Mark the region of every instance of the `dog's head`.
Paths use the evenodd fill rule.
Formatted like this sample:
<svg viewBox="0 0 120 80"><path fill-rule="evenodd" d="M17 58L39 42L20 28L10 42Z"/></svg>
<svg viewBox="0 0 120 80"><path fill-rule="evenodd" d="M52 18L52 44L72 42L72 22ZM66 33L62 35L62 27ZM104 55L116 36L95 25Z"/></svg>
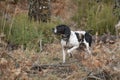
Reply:
<svg viewBox="0 0 120 80"><path fill-rule="evenodd" d="M61 34L65 37L69 37L71 33L70 28L66 25L59 25L52 29L52 31L56 34Z"/></svg>

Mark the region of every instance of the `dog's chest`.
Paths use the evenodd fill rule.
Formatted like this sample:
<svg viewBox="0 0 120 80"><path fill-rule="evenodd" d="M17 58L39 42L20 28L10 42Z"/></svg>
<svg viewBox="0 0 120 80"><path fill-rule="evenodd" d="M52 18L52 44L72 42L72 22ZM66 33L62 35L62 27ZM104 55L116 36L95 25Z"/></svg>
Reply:
<svg viewBox="0 0 120 80"><path fill-rule="evenodd" d="M66 47L70 47L75 46L79 44L78 40L76 36L72 31L71 34L68 40L69 41L65 41L64 39L61 40L61 44Z"/></svg>
<svg viewBox="0 0 120 80"><path fill-rule="evenodd" d="M73 44L68 41L66 41L62 39L61 42L61 44L65 47L70 47L75 46Z"/></svg>

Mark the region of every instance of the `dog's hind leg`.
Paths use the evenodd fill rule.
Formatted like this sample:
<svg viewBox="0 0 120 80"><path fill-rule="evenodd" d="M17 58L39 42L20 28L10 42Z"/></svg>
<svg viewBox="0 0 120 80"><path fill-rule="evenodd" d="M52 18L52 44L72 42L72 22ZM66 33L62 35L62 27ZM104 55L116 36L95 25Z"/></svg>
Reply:
<svg viewBox="0 0 120 80"><path fill-rule="evenodd" d="M88 42L84 41L85 47L86 45L86 50L88 54L92 54L91 53L90 47Z"/></svg>
<svg viewBox="0 0 120 80"><path fill-rule="evenodd" d="M89 43L85 43L86 49L86 54L84 58L86 59L87 58L92 56L92 53L90 49Z"/></svg>
<svg viewBox="0 0 120 80"><path fill-rule="evenodd" d="M91 54L91 49L90 51L89 43L86 43L86 48L88 53Z"/></svg>
<svg viewBox="0 0 120 80"><path fill-rule="evenodd" d="M72 47L71 49L67 50L67 53L71 54L70 55L71 58L72 56L71 52L79 47L79 45L76 46Z"/></svg>

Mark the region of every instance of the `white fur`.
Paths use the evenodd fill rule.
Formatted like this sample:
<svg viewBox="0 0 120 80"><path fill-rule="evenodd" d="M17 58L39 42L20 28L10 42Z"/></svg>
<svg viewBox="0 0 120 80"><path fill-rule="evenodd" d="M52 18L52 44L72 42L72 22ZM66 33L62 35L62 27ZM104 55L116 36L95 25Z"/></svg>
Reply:
<svg viewBox="0 0 120 80"><path fill-rule="evenodd" d="M91 53L89 43L91 44L92 39L91 41L92 37L87 33L85 32L87 31L74 31L70 30L70 28L68 26L64 25L60 25L56 26L56 27L52 29L55 34L63 35L62 36L61 42L63 57L63 63L65 63L66 58L65 47L69 47L71 48L67 50L67 52L70 56L71 54L71 52L79 47L81 43L84 43L86 47L87 52L90 53Z"/></svg>
<svg viewBox="0 0 120 80"><path fill-rule="evenodd" d="M64 47L68 46L66 47L73 47L69 49L67 51L68 55L69 54L74 50L78 48L80 44L80 42L79 42L75 33L76 32L80 34L85 35L86 32L84 31L71 31L71 34L68 42L64 41L66 40L61 39L62 50L63 56L63 63L65 63L66 56ZM88 44L84 38L83 44L84 43L86 46L86 50L87 48L88 53L91 53L89 46L89 42Z"/></svg>
<svg viewBox="0 0 120 80"><path fill-rule="evenodd" d="M57 29L55 27L54 29L54 33L57 33Z"/></svg>

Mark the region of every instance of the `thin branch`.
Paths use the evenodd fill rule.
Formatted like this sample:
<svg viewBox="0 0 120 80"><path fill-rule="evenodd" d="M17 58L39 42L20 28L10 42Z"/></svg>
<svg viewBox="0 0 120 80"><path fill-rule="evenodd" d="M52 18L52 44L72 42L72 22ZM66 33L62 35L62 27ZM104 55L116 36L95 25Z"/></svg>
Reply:
<svg viewBox="0 0 120 80"><path fill-rule="evenodd" d="M90 78L97 80L104 80L95 76L88 76L87 79Z"/></svg>

